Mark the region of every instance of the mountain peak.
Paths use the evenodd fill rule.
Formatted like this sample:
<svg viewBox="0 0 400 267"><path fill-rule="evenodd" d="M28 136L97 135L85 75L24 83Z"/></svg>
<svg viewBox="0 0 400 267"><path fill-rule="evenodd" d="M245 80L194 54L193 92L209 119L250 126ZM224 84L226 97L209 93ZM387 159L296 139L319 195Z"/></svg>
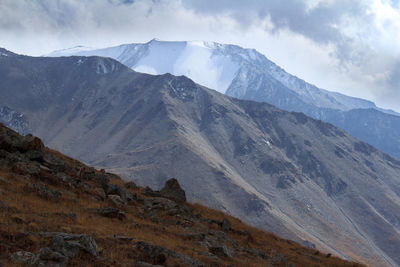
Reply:
<svg viewBox="0 0 400 267"><path fill-rule="evenodd" d="M1 48L0 46L0 57L14 56L18 54L16 54L4 48Z"/></svg>

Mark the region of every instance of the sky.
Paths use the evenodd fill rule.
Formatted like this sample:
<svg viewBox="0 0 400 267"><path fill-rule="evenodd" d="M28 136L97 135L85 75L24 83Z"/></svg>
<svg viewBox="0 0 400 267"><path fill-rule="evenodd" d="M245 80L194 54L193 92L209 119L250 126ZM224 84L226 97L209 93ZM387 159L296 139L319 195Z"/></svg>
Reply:
<svg viewBox="0 0 400 267"><path fill-rule="evenodd" d="M287 71L321 88L371 100L381 107L393 109L400 112L400 0L0 0L0 46L14 52L28 55L39 56L55 50L81 45L99 48L122 44L147 42L154 38L169 41L200 40L239 45L246 48L254 48Z"/></svg>

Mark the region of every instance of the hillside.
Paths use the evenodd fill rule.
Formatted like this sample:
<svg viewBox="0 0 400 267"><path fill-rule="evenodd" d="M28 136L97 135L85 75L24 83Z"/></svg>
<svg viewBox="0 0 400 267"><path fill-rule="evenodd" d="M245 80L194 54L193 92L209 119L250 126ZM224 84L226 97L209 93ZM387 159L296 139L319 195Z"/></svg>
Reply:
<svg viewBox="0 0 400 267"><path fill-rule="evenodd" d="M21 136L0 124L0 266L17 266L25 262L30 266L121 266L155 266L150 264L166 266L245 266L361 266L300 245L246 225L239 220L220 212L206 208L200 205L185 202L185 194L175 179L169 180L162 191L154 191L149 188L138 187L132 182L126 183L116 175L97 170L45 147L39 139L31 136Z"/></svg>
<svg viewBox="0 0 400 267"><path fill-rule="evenodd" d="M235 99L198 85L184 76L162 75L148 75L134 72L111 58L90 57L36 58L10 54L0 60L0 104L23 114L34 134L43 139L45 144L91 165L107 169L139 184L160 190L170 177L177 177L189 200L220 210L239 218L245 222L299 242L316 246L319 250L379 266L395 266L399 264L400 230L400 161L356 139L330 124L309 118L303 114L286 112L267 104Z"/></svg>
<svg viewBox="0 0 400 267"><path fill-rule="evenodd" d="M184 75L194 80L195 82L236 98L268 103L285 110L290 111L302 112L311 117L331 123L361 140L370 144L387 153L400 158L400 114L392 111L378 108L373 102L348 96L335 92L331 92L317 87L295 76L291 75L260 53L253 49L246 49L239 46L200 41L194 42L185 41L179 42L160 41L155 39L147 43L139 44L126 44L114 47L99 49L80 47L53 52L48 56L98 56L114 58L134 70L151 74L161 74L170 73L174 75Z"/></svg>

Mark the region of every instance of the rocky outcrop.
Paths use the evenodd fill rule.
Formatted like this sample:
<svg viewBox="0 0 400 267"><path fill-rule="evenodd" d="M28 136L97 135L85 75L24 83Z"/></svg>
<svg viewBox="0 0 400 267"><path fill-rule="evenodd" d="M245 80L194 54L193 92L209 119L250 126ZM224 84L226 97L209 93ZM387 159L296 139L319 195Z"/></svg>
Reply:
<svg viewBox="0 0 400 267"><path fill-rule="evenodd" d="M91 236L65 233L51 232L41 232L34 235L53 238L52 239L48 247L40 248L36 254L25 251L20 251L10 254L10 259L15 263L22 263L31 266L47 266L62 267L67 266L70 260L78 256L82 252L87 253L95 257L99 256L98 248L96 242Z"/></svg>
<svg viewBox="0 0 400 267"><path fill-rule="evenodd" d="M176 178L171 178L166 182L164 187L161 189L160 194L164 197L173 200L178 203L185 203L186 201L186 196L185 192L181 187L178 182Z"/></svg>

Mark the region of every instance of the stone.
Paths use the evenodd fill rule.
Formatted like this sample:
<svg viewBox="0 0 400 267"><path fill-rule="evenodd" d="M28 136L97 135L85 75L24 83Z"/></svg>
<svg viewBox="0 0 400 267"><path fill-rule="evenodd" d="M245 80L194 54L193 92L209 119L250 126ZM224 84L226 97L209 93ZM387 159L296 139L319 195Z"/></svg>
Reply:
<svg viewBox="0 0 400 267"><path fill-rule="evenodd" d="M228 219L224 218L224 220L223 220L221 228L222 228L222 231L227 232L232 230L232 225Z"/></svg>
<svg viewBox="0 0 400 267"><path fill-rule="evenodd" d="M47 247L43 248L41 248L38 253L35 260L34 266L58 266L63 267L68 265L69 259L69 258L59 252L55 251Z"/></svg>
<svg viewBox="0 0 400 267"><path fill-rule="evenodd" d="M110 194L112 195L108 195L108 198L114 205L118 207L122 207L126 206L127 203L121 199L122 198L118 195L114 195Z"/></svg>
<svg viewBox="0 0 400 267"><path fill-rule="evenodd" d="M186 196L185 192L181 187L178 182L177 179L173 178L167 181L165 185L160 191L160 193L163 197L168 198L178 203L185 203L186 201Z"/></svg>
<svg viewBox="0 0 400 267"><path fill-rule="evenodd" d="M31 253L32 252L23 251L20 251L13 253L9 255L11 261L18 264L27 264L31 262L35 259L35 254Z"/></svg>
<svg viewBox="0 0 400 267"><path fill-rule="evenodd" d="M211 253L217 256L222 257L232 258L231 252L229 251L227 247L223 245L224 246L218 246L210 247L209 250Z"/></svg>
<svg viewBox="0 0 400 267"><path fill-rule="evenodd" d="M309 248L316 249L316 245L313 243L307 240L303 240L301 244L304 246Z"/></svg>
<svg viewBox="0 0 400 267"><path fill-rule="evenodd" d="M105 191L107 195L116 195L120 196L123 201L126 202L134 201L136 198L134 194L125 188L122 187L118 185L113 184L109 184Z"/></svg>
<svg viewBox="0 0 400 267"><path fill-rule="evenodd" d="M126 218L126 216L124 212L118 209L110 207L103 207L105 208L95 209L94 208L94 212L102 216L110 218L116 218L120 220L122 220Z"/></svg>
<svg viewBox="0 0 400 267"><path fill-rule="evenodd" d="M105 200L106 199L106 195L103 189L98 187L94 189L96 190L95 191L97 195L101 200Z"/></svg>
<svg viewBox="0 0 400 267"><path fill-rule="evenodd" d="M75 234L60 232L40 232L39 235L50 237L54 237L53 238L50 244L50 248L62 254L71 258L75 257L80 250L87 252L93 256L97 257L99 256L98 247L94 239L90 235L80 234Z"/></svg>

